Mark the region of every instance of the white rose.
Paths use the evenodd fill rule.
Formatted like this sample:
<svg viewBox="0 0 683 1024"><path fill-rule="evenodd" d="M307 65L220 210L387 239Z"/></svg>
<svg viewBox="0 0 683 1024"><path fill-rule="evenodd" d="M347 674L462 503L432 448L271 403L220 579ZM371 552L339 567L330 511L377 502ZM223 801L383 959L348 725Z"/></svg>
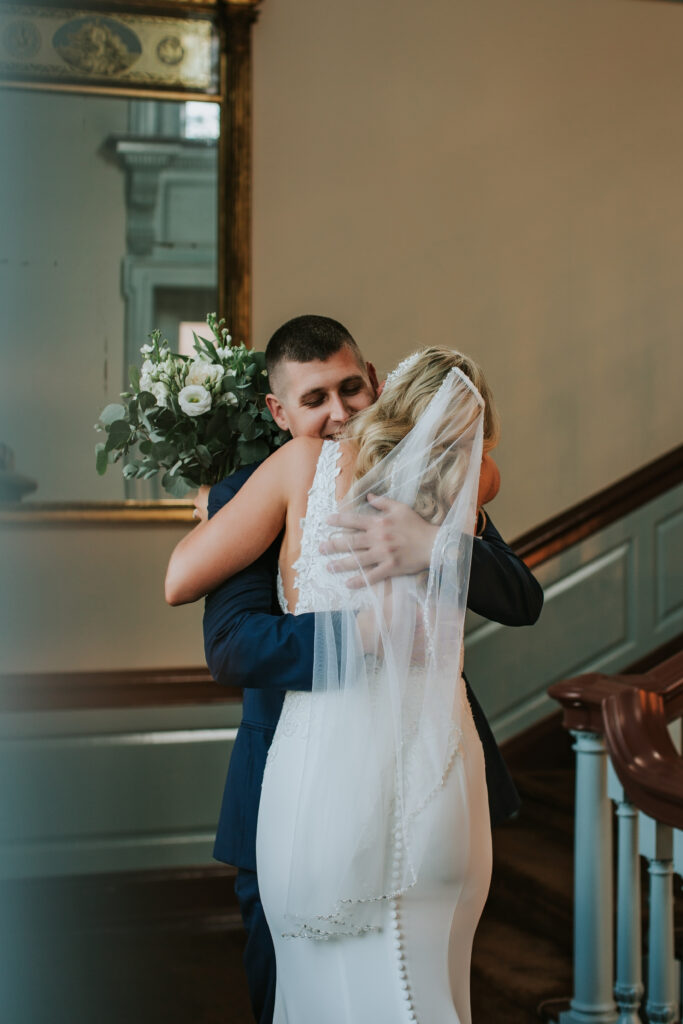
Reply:
<svg viewBox="0 0 683 1024"><path fill-rule="evenodd" d="M154 396L158 405L161 406L168 406L168 400L169 390L165 383L160 382L152 383L149 389Z"/></svg>
<svg viewBox="0 0 683 1024"><path fill-rule="evenodd" d="M211 409L211 396L207 389L200 385L190 385L183 388L178 395L178 400L181 408L187 415L194 416L198 416Z"/></svg>
<svg viewBox="0 0 683 1024"><path fill-rule="evenodd" d="M214 385L224 376L224 371L221 366L200 360L194 360L190 365L186 378L186 382L191 385L195 385L208 383Z"/></svg>

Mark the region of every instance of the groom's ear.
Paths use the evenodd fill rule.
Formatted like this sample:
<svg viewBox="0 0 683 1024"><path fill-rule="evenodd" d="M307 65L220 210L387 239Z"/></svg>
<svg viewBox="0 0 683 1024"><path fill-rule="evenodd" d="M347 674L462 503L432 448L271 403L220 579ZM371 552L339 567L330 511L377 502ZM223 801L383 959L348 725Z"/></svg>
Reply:
<svg viewBox="0 0 683 1024"><path fill-rule="evenodd" d="M286 432L290 429L288 419L283 406L279 399L274 394L270 393L265 396L266 404L277 425Z"/></svg>
<svg viewBox="0 0 683 1024"><path fill-rule="evenodd" d="M366 366L370 383L374 393L375 399L379 397L380 391L377 374L374 365L370 362L366 360Z"/></svg>

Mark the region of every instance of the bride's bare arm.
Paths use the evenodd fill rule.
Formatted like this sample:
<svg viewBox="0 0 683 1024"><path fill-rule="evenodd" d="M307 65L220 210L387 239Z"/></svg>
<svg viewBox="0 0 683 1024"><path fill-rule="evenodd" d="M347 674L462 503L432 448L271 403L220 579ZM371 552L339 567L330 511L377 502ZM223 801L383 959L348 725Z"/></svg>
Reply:
<svg viewBox="0 0 683 1024"><path fill-rule="evenodd" d="M195 601L250 564L269 547L284 527L292 489L312 474L322 442L312 438L299 438L285 445L266 460L251 476L235 496L208 521L199 524L179 542L171 555L165 581L165 598L170 605L178 605Z"/></svg>

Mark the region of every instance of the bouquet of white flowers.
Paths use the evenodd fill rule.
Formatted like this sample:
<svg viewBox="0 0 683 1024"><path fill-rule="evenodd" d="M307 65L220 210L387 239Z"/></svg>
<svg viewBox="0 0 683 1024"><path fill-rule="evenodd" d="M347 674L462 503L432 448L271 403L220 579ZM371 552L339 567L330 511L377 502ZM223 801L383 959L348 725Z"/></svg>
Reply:
<svg viewBox="0 0 683 1024"><path fill-rule="evenodd" d="M247 349L245 345L233 346L224 322L211 313L206 317L214 340L195 335L195 358L173 353L157 329L150 336L152 341L141 348L144 361L141 368L130 367L131 392L122 394L123 404L109 404L101 413L96 428L107 433L106 441L96 445L96 469L103 476L108 465L132 454L123 467L124 477L147 479L163 471L162 486L176 498L203 484L213 484L241 467L266 457L289 437L275 423L265 403L268 385L264 353Z"/></svg>

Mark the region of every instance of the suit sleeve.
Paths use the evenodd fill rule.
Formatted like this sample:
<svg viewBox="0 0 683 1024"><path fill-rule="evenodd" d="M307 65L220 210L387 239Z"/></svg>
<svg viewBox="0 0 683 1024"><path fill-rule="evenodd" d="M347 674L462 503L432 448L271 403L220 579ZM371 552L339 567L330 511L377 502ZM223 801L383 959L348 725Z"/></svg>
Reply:
<svg viewBox="0 0 683 1024"><path fill-rule="evenodd" d="M206 661L214 679L220 683L253 688L271 688L279 690L310 690L312 685L314 637L314 614L305 614L297 616L277 614L274 599L274 582L280 538L251 565L222 584L206 598L203 623ZM249 474L238 473L212 488L209 497L209 518L235 494Z"/></svg>
<svg viewBox="0 0 683 1024"><path fill-rule="evenodd" d="M474 539L467 607L479 615L508 626L521 626L532 625L539 617L543 604L543 590L529 569L504 541L488 517L482 536Z"/></svg>

